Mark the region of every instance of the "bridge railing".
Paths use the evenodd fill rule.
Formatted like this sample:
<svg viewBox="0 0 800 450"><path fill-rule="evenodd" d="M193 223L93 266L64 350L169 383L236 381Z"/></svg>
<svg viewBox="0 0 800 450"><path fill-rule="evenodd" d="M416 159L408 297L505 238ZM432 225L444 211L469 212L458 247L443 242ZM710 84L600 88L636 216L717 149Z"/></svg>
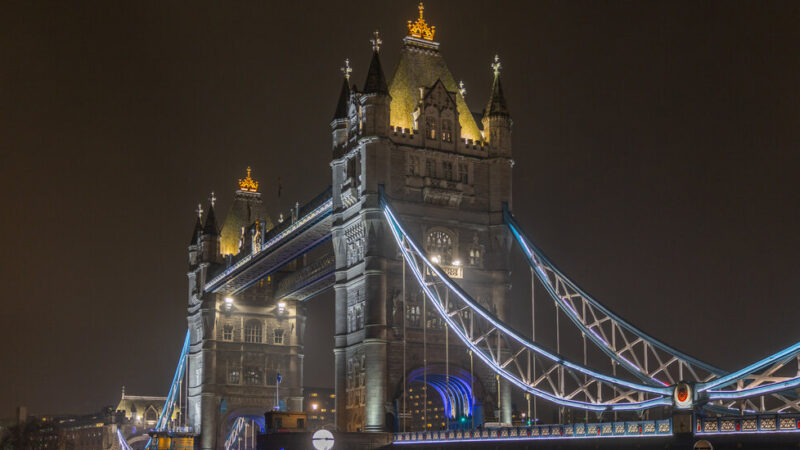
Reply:
<svg viewBox="0 0 800 450"><path fill-rule="evenodd" d="M429 442L469 441L528 440L575 439L583 439L617 437L638 437L671 436L673 432L671 419L659 420L613 422L541 425L516 427L490 428L467 430L426 431L395 433L394 438L394 444L405 444Z"/></svg>

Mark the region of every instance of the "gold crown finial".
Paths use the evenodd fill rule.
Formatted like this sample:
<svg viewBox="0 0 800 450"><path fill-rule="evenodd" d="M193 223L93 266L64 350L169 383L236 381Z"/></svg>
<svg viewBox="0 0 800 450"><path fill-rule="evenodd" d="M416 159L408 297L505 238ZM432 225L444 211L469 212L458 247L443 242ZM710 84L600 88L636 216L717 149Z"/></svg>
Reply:
<svg viewBox="0 0 800 450"><path fill-rule="evenodd" d="M435 32L435 26L429 26L424 19L424 7L423 2L420 2L418 7L419 11L419 17L416 22L408 21L409 36L426 40L433 41Z"/></svg>
<svg viewBox="0 0 800 450"><path fill-rule="evenodd" d="M257 192L258 187L259 183L251 178L251 168L247 166L247 175L245 179L239 179L239 190L247 192Z"/></svg>

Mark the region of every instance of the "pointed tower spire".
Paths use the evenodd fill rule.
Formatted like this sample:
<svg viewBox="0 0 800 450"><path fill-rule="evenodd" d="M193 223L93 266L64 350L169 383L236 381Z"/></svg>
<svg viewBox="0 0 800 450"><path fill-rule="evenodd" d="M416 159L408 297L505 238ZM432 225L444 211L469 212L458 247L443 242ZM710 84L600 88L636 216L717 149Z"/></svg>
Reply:
<svg viewBox="0 0 800 450"><path fill-rule="evenodd" d="M345 60L345 66L340 69L344 75L342 86L333 120L342 119L346 119L348 111L348 103L350 96L350 85L349 81L352 70L349 58Z"/></svg>
<svg viewBox="0 0 800 450"><path fill-rule="evenodd" d="M208 212L206 218L205 224L203 228L203 233L206 235L215 236L219 236L219 230L217 227L214 210L214 206L216 201L216 197L213 191L209 198L210 204Z"/></svg>
<svg viewBox="0 0 800 450"><path fill-rule="evenodd" d="M487 117L496 116L503 116L510 117L510 115L503 93L500 77L500 71L502 67L499 56L495 54L494 61L490 66L494 74L494 79L491 94L486 108L483 114Z"/></svg>
<svg viewBox="0 0 800 450"><path fill-rule="evenodd" d="M374 31L374 37L371 41L373 49L373 56L369 68L363 91L364 94L388 94L388 85L380 63L379 54L380 46L382 42L379 36L379 31Z"/></svg>
<svg viewBox="0 0 800 450"><path fill-rule="evenodd" d="M201 221L203 210L201 204L198 204L196 209L197 217L196 221L191 240L189 245L198 245L200 236L203 230L202 221Z"/></svg>

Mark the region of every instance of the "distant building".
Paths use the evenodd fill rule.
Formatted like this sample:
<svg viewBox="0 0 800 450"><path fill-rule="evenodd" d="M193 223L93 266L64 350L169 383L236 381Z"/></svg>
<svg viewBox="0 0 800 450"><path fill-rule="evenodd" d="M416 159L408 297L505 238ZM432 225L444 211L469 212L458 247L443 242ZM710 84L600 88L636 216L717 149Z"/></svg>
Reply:
<svg viewBox="0 0 800 450"><path fill-rule="evenodd" d="M303 405L308 419L307 429L311 431L317 430L322 428L331 429L335 428L335 414L336 398L334 388L324 388L304 387L304 398Z"/></svg>

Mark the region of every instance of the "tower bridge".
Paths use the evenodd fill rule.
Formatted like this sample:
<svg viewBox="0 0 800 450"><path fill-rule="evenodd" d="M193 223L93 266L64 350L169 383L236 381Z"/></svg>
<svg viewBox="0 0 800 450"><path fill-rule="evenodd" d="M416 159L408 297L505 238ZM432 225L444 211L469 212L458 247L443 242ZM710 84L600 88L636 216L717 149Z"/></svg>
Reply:
<svg viewBox="0 0 800 450"><path fill-rule="evenodd" d="M335 299L334 372L337 430L355 432L392 432L397 445L436 445L456 441L663 437L683 433L695 434L796 432L799 428L800 343L729 374L651 337L585 292L538 249L513 216L511 118L503 92L500 58L491 59L492 81L484 110L474 114L465 101L466 91L449 70L420 3L418 16L402 41L397 69L386 79L379 52L384 41L375 33L370 64L361 89L353 81L348 60L343 69L342 85L331 126L331 157L332 183L316 197L273 223L249 168L219 229L214 194L198 215L189 246L188 332L158 429L176 427L196 433L201 449L241 447L240 436L264 427L263 414L269 410L300 411L302 407L305 302L332 288ZM510 253L520 250L530 266L531 283L546 292L555 309L556 345L538 339L532 316L530 331L521 332L509 325ZM554 405L559 424L512 423L512 389L527 396L527 419L537 418L537 401ZM583 344L583 359L566 356L560 345L568 339ZM585 414L584 421L567 420L568 410ZM535 288L531 290L531 312L536 312Z"/></svg>

